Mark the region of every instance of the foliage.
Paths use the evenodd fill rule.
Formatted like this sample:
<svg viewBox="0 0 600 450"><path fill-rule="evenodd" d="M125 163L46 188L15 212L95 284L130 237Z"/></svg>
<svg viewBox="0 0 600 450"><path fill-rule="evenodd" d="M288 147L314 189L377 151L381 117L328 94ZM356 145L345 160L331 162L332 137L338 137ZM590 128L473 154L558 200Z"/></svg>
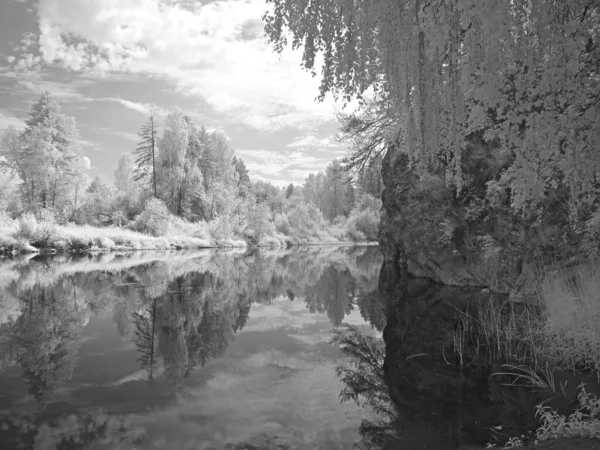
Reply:
<svg viewBox="0 0 600 450"><path fill-rule="evenodd" d="M349 4L342 2L315 2L298 9L294 0L270 0L271 8L265 15L266 31L276 50L281 52L290 38L293 49L303 47L302 62L306 69L313 70L318 52L322 55L321 99L328 91L347 100L362 96L370 87L399 114L404 143L408 151L425 169L440 157L449 182L460 192L463 188L462 151L473 134L480 133L501 153L512 154L512 163L499 180L511 193L512 207L531 213L560 184L569 188L571 202L577 210L593 203L598 163L594 150L598 142L598 128L593 125L598 111L598 81L597 77L599 12L597 3L584 0L565 3L552 0L533 1L529 6L474 2L442 3L436 8L425 2L410 1L399 4L391 0L375 3L365 0Z"/></svg>
<svg viewBox="0 0 600 450"><path fill-rule="evenodd" d="M166 234L170 228L171 224L171 214L163 201L155 198L151 198L147 202L145 207L142 213L135 218L135 226L138 230L146 232L154 236L161 236Z"/></svg>
<svg viewBox="0 0 600 450"><path fill-rule="evenodd" d="M539 331L540 353L553 364L573 370L581 369L593 371L600 379L600 331L597 318L600 312L599 284L597 263L579 264L570 269L547 269L541 278L538 289L538 296L542 311L542 320Z"/></svg>
<svg viewBox="0 0 600 450"><path fill-rule="evenodd" d="M39 221L33 213L24 214L18 221L18 229L14 237L18 239L21 238L26 239L32 243L37 245L46 246L56 239L56 234L57 224L51 212L47 210L42 210L41 212Z"/></svg>
<svg viewBox="0 0 600 450"><path fill-rule="evenodd" d="M239 245L243 241L250 245L280 246L327 242L376 240L378 217L372 210L375 206L368 196L381 194L380 160L375 160L354 178L339 160L332 161L323 173L309 175L303 186L289 184L284 189L263 181L252 183L244 160L235 156L228 137L221 131L209 131L203 126L198 126L178 107L167 114L159 134L156 110L152 109L139 134L141 140L135 152L121 155L114 172L114 183L97 177L92 181L85 172L85 162L78 153L77 131L72 120L61 115L59 105L52 96L45 94L32 108L25 133L9 127L2 139L0 164L4 170L0 182L0 209L6 208L14 218L29 210L36 214L35 222L30 215L23 216L19 233L12 222L2 244L3 251L30 251L37 247L76 250L134 248L167 248L171 245L189 247L208 245ZM87 225L98 227L122 227L142 232L157 238L172 234L177 235L159 241L117 230L91 230ZM44 175L38 170L51 164L50 157L56 160L54 173ZM41 211L52 210L53 221L40 221ZM11 190L19 192L22 201L8 199ZM51 223L65 227L57 231L52 229ZM91 232L90 238L81 234L84 230ZM39 184L40 179L51 180Z"/></svg>
<svg viewBox="0 0 600 450"><path fill-rule="evenodd" d="M78 181L85 163L81 154L78 132L74 118L63 115L57 102L48 92L44 92L38 101L33 104L29 111L25 130L20 133L13 127L9 127L4 133L0 142L0 170L9 172L18 176L22 203L28 210L36 212L41 208L62 208L73 194L73 188L79 185Z"/></svg>
<svg viewBox="0 0 600 450"><path fill-rule="evenodd" d="M536 409L536 415L540 417L541 424L536 433L538 441L569 437L590 438L600 439L600 399L593 394L586 392L585 388L582 384L579 388L578 401L579 405L575 412L567 417L547 406L538 405Z"/></svg>

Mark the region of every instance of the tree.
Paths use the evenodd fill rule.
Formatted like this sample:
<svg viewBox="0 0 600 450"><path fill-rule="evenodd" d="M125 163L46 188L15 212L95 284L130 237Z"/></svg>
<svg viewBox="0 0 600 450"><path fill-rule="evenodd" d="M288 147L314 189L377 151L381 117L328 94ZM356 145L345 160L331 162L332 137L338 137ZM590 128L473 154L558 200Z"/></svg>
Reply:
<svg viewBox="0 0 600 450"><path fill-rule="evenodd" d="M305 181L303 186L304 198L306 202L310 202L321 207L323 200L323 195L325 187L325 174L321 172L317 174L313 173L309 174Z"/></svg>
<svg viewBox="0 0 600 450"><path fill-rule="evenodd" d="M284 195L280 189L268 182L259 181L254 183L253 188L255 198L257 203L263 203L267 204L271 212L272 221L274 221L277 213L282 214L285 201Z"/></svg>
<svg viewBox="0 0 600 450"><path fill-rule="evenodd" d="M360 172L371 166L373 161L381 160L389 142L394 140L398 132L398 125L400 118L393 111L388 102L381 98L374 98L363 101L360 108L352 113L340 112L337 120L342 124L336 137L339 142L349 142L352 152L342 160L345 170L349 172Z"/></svg>
<svg viewBox="0 0 600 450"><path fill-rule="evenodd" d="M492 178L494 188L510 190L509 207L528 215L540 215L540 208L548 207L558 188L566 187L573 223L581 221L591 209L598 209L600 158L597 148L600 141L600 128L596 126L600 105L600 92L598 79L600 4L586 0L533 0L529 2L490 2L452 1L435 3L413 0L399 3L395 0L343 2L313 1L299 7L297 0L268 0L272 7L265 15L265 30L276 51L282 52L290 38L293 49L303 47L302 65L315 73L315 61L322 61L320 99L330 92L346 101L362 97L371 88L393 114L399 132L386 140L398 151L408 152L417 173L437 172L442 174L458 196L470 181L464 174L464 156L468 148L478 145L493 149L495 156L507 162Z"/></svg>
<svg viewBox="0 0 600 450"><path fill-rule="evenodd" d="M143 125L141 130L138 134L141 140L138 145L134 153L138 156L135 161L134 181L141 181L151 187L155 198L158 198L157 183L157 164L156 164L158 153L157 140L158 132L156 124L156 110L151 108L147 124Z"/></svg>
<svg viewBox="0 0 600 450"><path fill-rule="evenodd" d="M134 161L131 153L125 153L119 158L117 167L114 172L115 181L115 185L119 191L126 193L127 197L131 196L133 190L133 186L135 167Z"/></svg>
<svg viewBox="0 0 600 450"><path fill-rule="evenodd" d="M367 194L380 199L383 189L383 182L381 174L382 166L382 157L380 156L374 158L367 164L366 164L359 170L356 178L359 194Z"/></svg>
<svg viewBox="0 0 600 450"><path fill-rule="evenodd" d="M148 371L148 378L151 383L154 379L154 371L156 363L157 342L156 315L156 298L141 311L132 313L132 318L135 325L135 343L140 353L138 359L143 369Z"/></svg>
<svg viewBox="0 0 600 450"><path fill-rule="evenodd" d="M242 186L246 186L250 185L249 172L244 162L241 158L236 158L234 155L232 163L238 176L237 180L238 187Z"/></svg>
<svg viewBox="0 0 600 450"><path fill-rule="evenodd" d="M326 169L324 188L324 195L322 203L322 210L326 217L331 220L340 215L348 215L353 205L353 192L350 192L351 180L343 168L340 161L336 159L329 164Z"/></svg>
<svg viewBox="0 0 600 450"><path fill-rule="evenodd" d="M21 188L25 204L30 209L38 212L40 208L60 208L67 197L75 179L79 177L83 165L78 132L74 118L61 114L60 105L48 92L44 92L38 101L33 104L29 111L25 129L21 134L11 127L5 132L0 144L0 157L4 157L0 167L17 174L21 180Z"/></svg>
<svg viewBox="0 0 600 450"><path fill-rule="evenodd" d="M168 114L165 120L163 136L160 140L160 145L161 151L157 160L158 172L158 182L160 189L160 196L165 202L171 211L179 216L183 215L184 192L183 185L185 177L185 168L189 139L189 129L188 124L183 113L179 108L176 108Z"/></svg>
<svg viewBox="0 0 600 450"><path fill-rule="evenodd" d="M286 199L289 199L292 195L294 192L294 187L293 183L291 183L287 186L285 195Z"/></svg>
<svg viewBox="0 0 600 450"><path fill-rule="evenodd" d="M86 191L86 201L83 207L83 213L87 221L98 224L113 224L113 214L117 208L116 205L118 196L118 192L115 186L107 183L99 177L96 177L89 186Z"/></svg>
<svg viewBox="0 0 600 450"><path fill-rule="evenodd" d="M207 175L202 174L209 179L205 179L205 185L209 186L213 183L220 182L228 186L233 184L234 180L235 169L232 163L233 161L234 153L227 136L224 132L218 131L214 131L208 134L208 144L204 156L205 160L211 164L207 167Z"/></svg>

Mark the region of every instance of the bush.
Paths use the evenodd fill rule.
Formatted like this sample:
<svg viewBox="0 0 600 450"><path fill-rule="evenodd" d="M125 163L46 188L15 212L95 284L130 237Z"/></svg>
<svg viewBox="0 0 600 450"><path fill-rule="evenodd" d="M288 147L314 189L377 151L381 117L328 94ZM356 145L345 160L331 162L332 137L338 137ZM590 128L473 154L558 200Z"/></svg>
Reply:
<svg viewBox="0 0 600 450"><path fill-rule="evenodd" d="M355 221L356 229L364 234L368 241L376 241L378 234L379 219L379 215L376 211L370 210L365 210L356 217Z"/></svg>
<svg viewBox="0 0 600 450"><path fill-rule="evenodd" d="M13 226L14 222L12 218L8 213L8 212L0 210L0 228L8 228Z"/></svg>
<svg viewBox="0 0 600 450"><path fill-rule="evenodd" d="M170 229L173 219L165 203L158 199L152 198L147 201L144 211L136 217L134 227L138 230L154 236L159 236L166 235Z"/></svg>
<svg viewBox="0 0 600 450"><path fill-rule="evenodd" d="M275 218L275 223L276 231L284 235L289 236L291 232L291 226L287 216L284 214L278 214Z"/></svg>
<svg viewBox="0 0 600 450"><path fill-rule="evenodd" d="M357 229L354 223L349 227L346 230L346 234L349 239L355 242L363 242L367 241L367 238L365 234Z"/></svg>
<svg viewBox="0 0 600 450"><path fill-rule="evenodd" d="M54 217L50 211L42 210L40 214L40 221L31 213L26 213L19 219L17 232L15 237L25 239L32 243L45 246L52 242L56 239L57 225Z"/></svg>

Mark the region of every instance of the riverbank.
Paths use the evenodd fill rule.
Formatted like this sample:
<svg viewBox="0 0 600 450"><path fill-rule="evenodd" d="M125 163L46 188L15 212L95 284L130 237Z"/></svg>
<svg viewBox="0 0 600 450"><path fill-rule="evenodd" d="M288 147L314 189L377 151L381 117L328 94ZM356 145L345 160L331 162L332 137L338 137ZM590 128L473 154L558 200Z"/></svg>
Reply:
<svg viewBox="0 0 600 450"><path fill-rule="evenodd" d="M182 229L173 228L163 236L154 236L122 227L97 227L71 224L63 225L43 222L19 223L15 223L0 228L0 255L8 256L31 253L46 253L51 254L62 253L128 252L146 250L188 250L218 248L245 248L250 247L287 248L299 246L324 245L377 245L377 242L354 242L329 236L325 231L314 235L308 234L301 236L284 236L279 234L267 237L256 246L239 237L216 239L201 227Z"/></svg>

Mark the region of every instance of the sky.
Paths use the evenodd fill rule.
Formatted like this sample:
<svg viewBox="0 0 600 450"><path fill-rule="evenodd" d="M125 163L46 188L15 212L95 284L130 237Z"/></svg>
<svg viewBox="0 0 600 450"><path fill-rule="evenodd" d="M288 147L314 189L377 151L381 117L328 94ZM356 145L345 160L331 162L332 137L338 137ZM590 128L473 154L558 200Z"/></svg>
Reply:
<svg viewBox="0 0 600 450"><path fill-rule="evenodd" d="M177 105L199 125L224 131L230 138L236 154L244 160L253 180L266 180L278 185L301 183L309 173L323 171L329 162L344 155L349 147L334 140L339 125L335 116L342 106L329 97L317 103L319 79L300 68L301 51L286 50L280 55L276 54L265 38L261 18L268 7L265 0L206 1L202 0L0 0L0 131L11 125L21 129L30 105L46 89L58 98L65 114L75 117L81 134L83 154L91 161L89 175L112 179L120 155L135 149L139 130L146 121L150 104L156 105L164 115Z"/></svg>

